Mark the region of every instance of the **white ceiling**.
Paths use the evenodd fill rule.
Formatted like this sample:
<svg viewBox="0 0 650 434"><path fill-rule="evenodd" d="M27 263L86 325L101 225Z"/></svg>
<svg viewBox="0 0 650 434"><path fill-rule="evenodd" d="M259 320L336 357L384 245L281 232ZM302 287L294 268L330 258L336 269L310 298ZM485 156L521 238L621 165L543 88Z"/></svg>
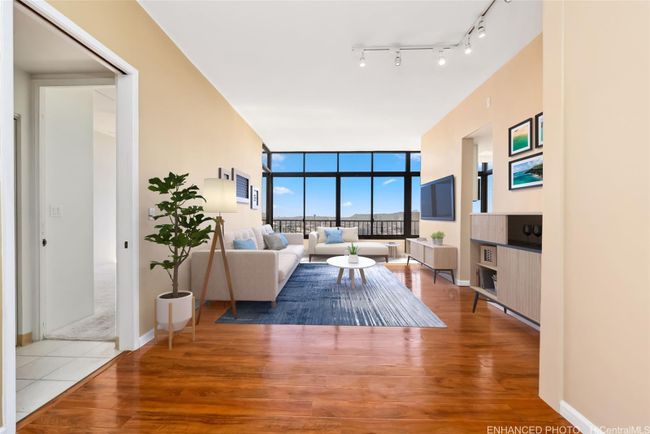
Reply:
<svg viewBox="0 0 650 434"><path fill-rule="evenodd" d="M99 62L91 53L69 37L21 5L15 3L14 10L14 62L16 67L32 74L79 73L93 73L97 72L106 73L110 71Z"/></svg>
<svg viewBox="0 0 650 434"><path fill-rule="evenodd" d="M486 21L488 37L473 41L474 51L469 57L460 52L450 54L446 67L439 68L432 53L402 53L402 67L393 67L393 55L367 53L367 67L358 67L358 56L351 51L353 45L407 45L457 41L490 1L335 1L178 1L140 0L141 4L188 57L250 124L273 151L290 150L419 149L421 135L425 132L541 32L541 2L513 0L510 4L497 0Z"/></svg>

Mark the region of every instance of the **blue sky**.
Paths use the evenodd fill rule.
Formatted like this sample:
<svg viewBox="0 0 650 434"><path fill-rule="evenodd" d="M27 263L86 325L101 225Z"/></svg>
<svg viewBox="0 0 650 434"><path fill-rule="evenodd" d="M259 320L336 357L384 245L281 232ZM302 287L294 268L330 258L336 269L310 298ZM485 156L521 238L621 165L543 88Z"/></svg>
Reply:
<svg viewBox="0 0 650 434"><path fill-rule="evenodd" d="M305 212L307 216L329 216L334 218L336 210L336 182L334 177L312 177L305 180L306 195ZM274 181L274 218L302 216L303 207L303 177L276 177ZM371 177L343 177L341 181L341 214L343 218L358 214L370 214L370 205ZM374 213L388 213L399 212L403 210L404 177L374 177ZM371 167L371 153L346 153L340 155L339 167L341 172L356 172L369 171ZM305 169L309 172L321 172L336 171L336 154L306 154L305 159ZM274 172L301 172L303 168L302 154L273 154L272 168ZM396 153L394 154L374 154L374 170L391 171L404 171L406 154ZM419 178L413 178L412 210L420 210ZM411 165L413 170L420 170L420 154L412 154Z"/></svg>

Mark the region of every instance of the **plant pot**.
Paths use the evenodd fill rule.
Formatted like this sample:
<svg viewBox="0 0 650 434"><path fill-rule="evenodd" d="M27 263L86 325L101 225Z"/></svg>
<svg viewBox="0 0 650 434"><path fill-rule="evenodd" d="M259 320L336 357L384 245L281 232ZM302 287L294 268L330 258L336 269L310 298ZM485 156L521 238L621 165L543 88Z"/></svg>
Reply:
<svg viewBox="0 0 650 434"><path fill-rule="evenodd" d="M351 263L358 263L359 261L359 259L358 255L354 254L356 255L349 255L348 258L348 262Z"/></svg>
<svg viewBox="0 0 650 434"><path fill-rule="evenodd" d="M173 331L181 331L192 317L194 306L192 305L193 295L191 292L179 291L179 298L163 298L172 292L167 292L159 295L156 299L156 320L158 329L169 330L169 309L171 304L171 321Z"/></svg>
<svg viewBox="0 0 650 434"><path fill-rule="evenodd" d="M433 244L436 245L443 245L443 238L432 238Z"/></svg>

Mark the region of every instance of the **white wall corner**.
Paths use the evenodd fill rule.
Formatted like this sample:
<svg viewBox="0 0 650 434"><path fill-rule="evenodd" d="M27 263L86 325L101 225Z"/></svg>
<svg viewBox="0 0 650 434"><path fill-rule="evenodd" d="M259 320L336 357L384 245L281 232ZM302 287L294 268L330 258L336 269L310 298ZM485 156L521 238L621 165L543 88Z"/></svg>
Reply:
<svg viewBox="0 0 650 434"><path fill-rule="evenodd" d="M599 427L594 424L577 410L565 401L563 399L560 403L560 414L584 434L603 434L603 431Z"/></svg>
<svg viewBox="0 0 650 434"><path fill-rule="evenodd" d="M149 342L154 339L154 329L152 328L144 334L139 337L138 342L138 346L136 349L140 348L145 345Z"/></svg>

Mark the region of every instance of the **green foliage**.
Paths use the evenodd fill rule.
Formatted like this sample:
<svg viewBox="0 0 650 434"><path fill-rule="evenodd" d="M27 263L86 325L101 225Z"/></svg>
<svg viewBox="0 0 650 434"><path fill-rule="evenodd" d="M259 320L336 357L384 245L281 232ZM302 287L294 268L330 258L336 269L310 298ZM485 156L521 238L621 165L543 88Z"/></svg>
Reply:
<svg viewBox="0 0 650 434"><path fill-rule="evenodd" d="M357 247L354 243L350 243L352 244L347 248L349 254L352 255L358 255L358 245Z"/></svg>
<svg viewBox="0 0 650 434"><path fill-rule="evenodd" d="M205 201L196 185L185 186L188 174L178 175L170 172L166 178L149 178L149 190L157 193L166 198L156 205L160 211L159 215L154 216L155 221L164 220L154 226L157 232L146 236L145 240L158 244L166 246L170 253L168 257L161 261L152 261L149 268L161 267L166 271L172 282L173 297L178 297L178 272L180 265L188 258L192 248L199 246L209 240L212 229L210 225L203 225L211 219L203 214L203 206L194 204L198 201Z"/></svg>
<svg viewBox="0 0 650 434"><path fill-rule="evenodd" d="M444 239L445 235L445 233L441 231L438 231L433 233L431 235L432 240L433 239Z"/></svg>

